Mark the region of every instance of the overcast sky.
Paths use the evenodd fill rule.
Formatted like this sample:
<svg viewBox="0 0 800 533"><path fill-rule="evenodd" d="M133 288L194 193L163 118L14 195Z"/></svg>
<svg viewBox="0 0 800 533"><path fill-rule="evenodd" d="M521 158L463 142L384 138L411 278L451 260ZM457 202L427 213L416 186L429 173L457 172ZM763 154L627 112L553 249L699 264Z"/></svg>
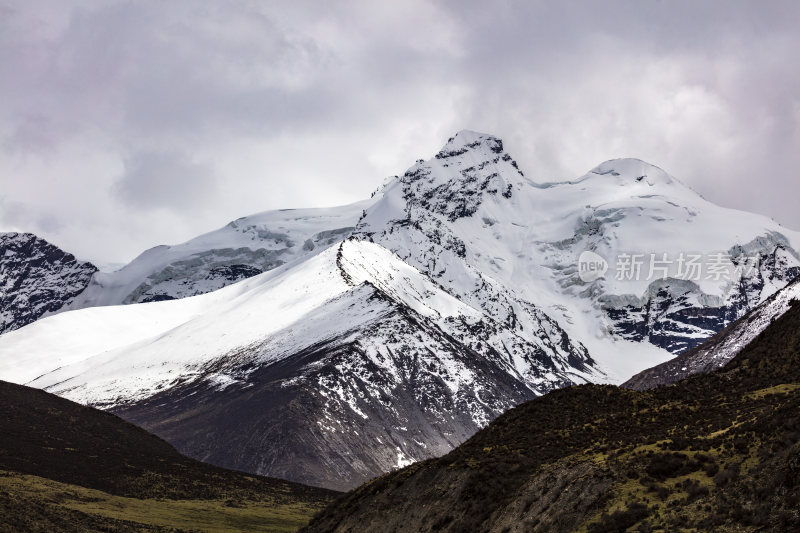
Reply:
<svg viewBox="0 0 800 533"><path fill-rule="evenodd" d="M794 229L800 229L800 2L788 1L484 1L423 2L222 1L0 0L0 230L33 231L83 258L103 263L126 261L155 244L180 242L242 216L267 209L344 204L367 197L387 176L403 173L416 159L431 157L455 131L466 128L500 135L529 178L545 181L572 179L611 157L639 157L664 168L716 203L763 213Z"/></svg>

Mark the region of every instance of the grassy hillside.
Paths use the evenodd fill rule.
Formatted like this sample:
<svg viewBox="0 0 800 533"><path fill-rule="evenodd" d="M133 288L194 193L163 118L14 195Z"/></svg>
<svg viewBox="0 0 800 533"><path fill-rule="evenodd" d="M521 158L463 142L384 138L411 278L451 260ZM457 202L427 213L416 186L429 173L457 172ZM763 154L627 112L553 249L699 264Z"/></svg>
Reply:
<svg viewBox="0 0 800 533"><path fill-rule="evenodd" d="M590 533L620 531L800 531L800 306L795 304L720 372L694 377L673 386L643 392L593 385L559 390L509 411L450 454L385 475L348 494L316 517L305 531L581 531Z"/></svg>
<svg viewBox="0 0 800 533"><path fill-rule="evenodd" d="M278 480L221 469L185 458L164 441L110 414L76 404L35 389L0 381L0 531L137 531L141 530L242 531L293 531L307 522L311 515L331 500L336 493Z"/></svg>

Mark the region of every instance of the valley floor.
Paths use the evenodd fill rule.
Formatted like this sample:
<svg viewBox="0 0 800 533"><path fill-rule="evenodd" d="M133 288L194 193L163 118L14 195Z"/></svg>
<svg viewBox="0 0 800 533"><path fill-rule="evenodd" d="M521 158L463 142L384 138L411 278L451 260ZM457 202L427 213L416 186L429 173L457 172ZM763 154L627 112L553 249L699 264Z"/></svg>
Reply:
<svg viewBox="0 0 800 533"><path fill-rule="evenodd" d="M91 531L202 531L216 533L245 531L252 532L292 532L305 525L320 507L313 504L277 502L267 497L256 499L171 500L167 499L142 499L118 496L101 491L8 471L0 471L0 531L16 532Z"/></svg>

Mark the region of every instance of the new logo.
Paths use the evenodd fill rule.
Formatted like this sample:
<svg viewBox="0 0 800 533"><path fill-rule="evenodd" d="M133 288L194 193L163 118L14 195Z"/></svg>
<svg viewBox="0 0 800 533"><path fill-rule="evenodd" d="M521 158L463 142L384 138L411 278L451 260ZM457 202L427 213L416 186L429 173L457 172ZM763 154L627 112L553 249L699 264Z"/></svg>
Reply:
<svg viewBox="0 0 800 533"><path fill-rule="evenodd" d="M578 260L578 273L581 280L587 283L594 281L604 276L608 270L609 266L606 260L599 255L591 251L586 250L581 253Z"/></svg>

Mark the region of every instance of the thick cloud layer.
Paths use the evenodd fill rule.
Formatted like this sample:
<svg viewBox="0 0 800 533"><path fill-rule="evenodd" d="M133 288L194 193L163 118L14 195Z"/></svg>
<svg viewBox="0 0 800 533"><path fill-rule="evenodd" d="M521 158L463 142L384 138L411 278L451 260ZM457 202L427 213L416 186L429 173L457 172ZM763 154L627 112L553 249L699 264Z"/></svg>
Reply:
<svg viewBox="0 0 800 533"><path fill-rule="evenodd" d="M368 196L388 175L403 172L416 158L429 157L458 129L469 128L499 134L531 178L548 181L574 178L607 158L638 157L663 167L718 204L764 213L800 230L800 175L800 70L795 67L800 50L800 3L715 1L499 2L404 2L126 1L0 1L0 230L31 230L88 259L104 262L127 260L148 246L180 241L244 215L266 209L346 203Z"/></svg>

